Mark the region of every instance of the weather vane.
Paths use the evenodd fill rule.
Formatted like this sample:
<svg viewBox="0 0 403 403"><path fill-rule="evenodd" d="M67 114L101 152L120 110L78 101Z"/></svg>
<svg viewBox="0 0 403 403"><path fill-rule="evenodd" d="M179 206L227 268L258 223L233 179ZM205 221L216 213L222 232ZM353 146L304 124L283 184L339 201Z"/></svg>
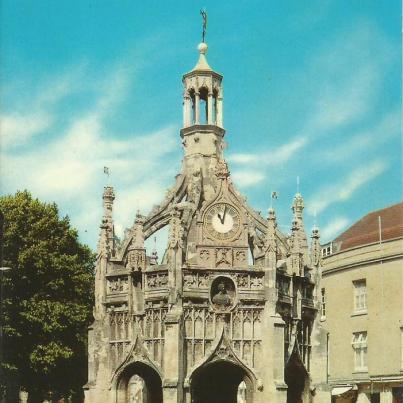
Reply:
<svg viewBox="0 0 403 403"><path fill-rule="evenodd" d="M203 21L202 26L202 42L205 43L205 39L207 24L207 13L205 9L200 10L200 12Z"/></svg>

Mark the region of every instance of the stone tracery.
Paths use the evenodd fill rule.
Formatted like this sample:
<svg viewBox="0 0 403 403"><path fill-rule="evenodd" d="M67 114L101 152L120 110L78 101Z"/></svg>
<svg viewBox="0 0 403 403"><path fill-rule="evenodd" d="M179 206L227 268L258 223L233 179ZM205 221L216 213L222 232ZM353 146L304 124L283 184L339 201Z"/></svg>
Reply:
<svg viewBox="0 0 403 403"><path fill-rule="evenodd" d="M117 402L110 379L118 378L125 367L136 360L156 368L162 380L163 397L165 402L182 402L197 398L192 395L192 373L209 362L230 362L248 375L247 387L256 402L286 402L284 370L297 348L302 365L309 371L313 351L311 338L319 302L317 297L320 279L319 234L315 228L310 252L303 224L303 198L297 193L292 206L294 216L289 238L278 229L274 210L270 208L267 220L249 206L232 182L228 166L223 157L224 141L221 76L210 68L205 57L207 47L201 46L199 62L192 71L184 75L184 126L181 131L184 153L182 170L160 205L154 207L146 217L138 214L121 245L115 241L112 212L115 195L111 187L104 188L104 215L101 226L96 277L96 303L94 309L95 321L89 335L90 381L86 393L87 402ZM160 265L153 256L147 256L144 241L167 224L170 231L164 260ZM235 221L238 226L230 237L208 230L208 211L217 215L220 231L232 231ZM206 102L207 123L200 123L200 98ZM104 390L112 391L107 398L101 397ZM217 211L211 212L214 205L222 206ZM247 262L250 251L254 261ZM229 218L231 211L237 219Z"/></svg>

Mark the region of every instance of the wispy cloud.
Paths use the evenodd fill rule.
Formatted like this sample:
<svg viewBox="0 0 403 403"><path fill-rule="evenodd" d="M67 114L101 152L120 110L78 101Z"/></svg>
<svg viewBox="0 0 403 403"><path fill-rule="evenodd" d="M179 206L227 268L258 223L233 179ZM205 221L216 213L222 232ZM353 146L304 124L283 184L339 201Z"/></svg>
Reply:
<svg viewBox="0 0 403 403"><path fill-rule="evenodd" d="M308 206L308 212L311 214L323 212L329 205L336 203L349 200L358 189L384 172L387 168L387 163L383 160L379 160L359 167L352 171L344 180L332 185L327 185L319 189L319 191L311 198L307 204Z"/></svg>
<svg viewBox="0 0 403 403"><path fill-rule="evenodd" d="M236 153L229 155L228 160L234 164L245 165L255 165L260 166L262 165L269 166L287 162L296 153L306 145L307 141L306 137L301 136L293 139L289 142L282 145L277 148L265 150L264 152L254 153Z"/></svg>
<svg viewBox="0 0 403 403"><path fill-rule="evenodd" d="M16 91L12 92L8 97L8 103L2 107L2 112L0 115L0 131L1 135L0 140L2 149L8 149L26 145L38 135L46 133L57 120L53 109L59 102L79 89L78 81L81 81L81 76L84 72L83 65L79 65L70 67L68 72L48 79L37 88L28 91L24 91L23 95ZM30 97L25 100L26 92L29 92ZM4 93L11 92L10 90L5 89ZM7 83L3 86L7 87Z"/></svg>
<svg viewBox="0 0 403 403"><path fill-rule="evenodd" d="M330 164L337 163L341 161L345 161L348 156L363 155L365 150L367 152L392 138L397 138L400 134L400 126L401 116L400 111L395 110L390 112L374 125L367 129L347 134L347 140L324 149L317 156L321 163Z"/></svg>
<svg viewBox="0 0 403 403"><path fill-rule="evenodd" d="M235 183L237 185L244 188L253 186L262 183L266 178L265 167L275 167L282 166L288 162L298 151L302 149L307 142L306 137L299 137L274 149L269 149L262 152L254 153L235 153L228 156L228 160L236 167L232 175Z"/></svg>
<svg viewBox="0 0 403 403"><path fill-rule="evenodd" d="M42 112L31 114L26 115L17 113L0 116L1 148L7 148L24 144L33 136L44 131L49 128L52 123L52 116Z"/></svg>
<svg viewBox="0 0 403 403"><path fill-rule="evenodd" d="M340 216L335 218L326 224L321 231L321 241L322 243L327 242L333 239L338 235L347 227L350 221L349 219L343 216Z"/></svg>
<svg viewBox="0 0 403 403"><path fill-rule="evenodd" d="M131 82L133 72L124 66L118 65L100 80L86 84L97 88L97 92L86 109L73 113L67 125L59 124L64 119L63 111L57 111L57 103L70 91L67 85L62 85L52 96L45 83L42 95L36 102L37 113L33 115L20 113L12 117L3 118L2 130L6 135L7 147L2 147L1 153L3 192L26 188L42 199L55 201L70 212L73 224L80 230L86 240L93 243L94 231L102 214L100 194L104 183L103 165L111 168L111 179L117 190L116 211L116 226L118 230L130 224L137 208L149 208L163 197L164 186L175 173L172 169L163 166L170 154L176 147L175 127L168 125L158 130L147 133L127 133L123 136L117 135L106 128L107 121L120 104L125 101ZM20 139L20 145L29 141L35 134L42 133L47 136L52 127L52 136L43 144L32 143L29 147L19 149L9 148L17 145L16 138ZM156 173L154 181L150 175L152 171Z"/></svg>
<svg viewBox="0 0 403 403"><path fill-rule="evenodd" d="M247 169L245 170L235 170L232 174L232 179L233 177L235 183L241 187L248 187L256 185L260 183L265 179L265 175L261 172L255 170Z"/></svg>

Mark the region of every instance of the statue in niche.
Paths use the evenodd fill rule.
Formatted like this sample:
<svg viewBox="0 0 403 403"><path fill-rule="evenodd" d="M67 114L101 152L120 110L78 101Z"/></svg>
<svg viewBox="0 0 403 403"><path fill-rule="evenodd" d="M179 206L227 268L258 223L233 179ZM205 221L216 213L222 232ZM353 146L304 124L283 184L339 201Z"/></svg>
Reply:
<svg viewBox="0 0 403 403"><path fill-rule="evenodd" d="M224 277L219 277L214 280L211 289L211 300L213 305L215 309L222 311L229 310L233 305L234 300L235 296L235 288L234 284L230 278Z"/></svg>

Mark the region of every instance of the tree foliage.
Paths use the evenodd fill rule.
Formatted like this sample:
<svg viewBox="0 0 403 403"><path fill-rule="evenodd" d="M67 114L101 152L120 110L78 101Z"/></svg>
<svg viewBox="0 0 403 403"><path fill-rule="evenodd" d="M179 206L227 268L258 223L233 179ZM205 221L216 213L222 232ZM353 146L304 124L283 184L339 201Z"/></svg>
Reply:
<svg viewBox="0 0 403 403"><path fill-rule="evenodd" d="M60 218L56 204L43 203L33 198L27 190L11 196L0 197L0 209L4 216L4 234L3 265L12 269L3 273L3 308L4 358L3 367L8 379L16 379L19 385L28 391L33 401L41 399L49 390L55 397L81 395L81 389L86 380L86 349L87 327L92 318L94 255L87 246L80 244L76 230L70 227L69 217Z"/></svg>

